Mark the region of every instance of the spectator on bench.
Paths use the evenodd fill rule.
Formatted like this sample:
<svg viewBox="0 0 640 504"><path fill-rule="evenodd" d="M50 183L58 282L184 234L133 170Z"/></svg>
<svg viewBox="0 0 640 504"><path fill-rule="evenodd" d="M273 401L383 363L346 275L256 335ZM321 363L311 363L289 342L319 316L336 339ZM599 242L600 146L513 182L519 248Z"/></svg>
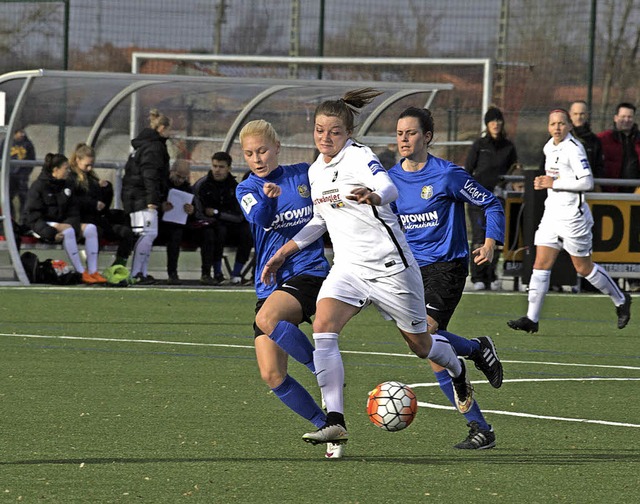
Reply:
<svg viewBox="0 0 640 504"><path fill-rule="evenodd" d="M176 285L180 284L180 279L178 275L178 262L182 240L191 238L189 219L185 225L179 223L164 221L160 221L160 241L166 243L167 263L167 273L168 277L167 282L170 285ZM189 161L182 159L175 162L171 169L169 176L169 189L176 189L184 192L193 193L190 181L191 170ZM184 204L184 210L190 218L194 213L194 206L191 204ZM174 208L168 200L161 205L164 213ZM204 254L204 248L202 248L202 254Z"/></svg>
<svg viewBox="0 0 640 504"><path fill-rule="evenodd" d="M119 243L114 264L126 265L136 240L135 236L129 224L128 216L123 210L110 209L114 193L112 184L106 180L101 180L93 169L93 164L95 160L95 152L93 148L85 143L80 143L76 147L69 160L71 171L69 178L72 185L74 202L78 206L83 222L95 224L100 238Z"/></svg>
<svg viewBox="0 0 640 504"><path fill-rule="evenodd" d="M83 283L90 284L106 283L106 279L97 271L99 247L97 229L95 224L83 222L78 208L73 199L73 185L68 183L69 165L68 159L62 154L48 153L45 158L42 170L38 178L28 190L23 221L30 227L40 240L46 243L62 243L72 265L81 276ZM77 235L84 237L87 260L87 268L83 266L79 253L77 242Z"/></svg>
<svg viewBox="0 0 640 504"><path fill-rule="evenodd" d="M203 255L203 270L202 283L209 283L217 286L226 280L222 272L223 248L232 244L237 246L235 261L231 274L230 284L239 285L242 281L242 271L249 258L253 244L250 227L243 214L235 195L236 188L238 184L235 177L231 174L232 158L227 152L217 152L212 156L211 163L212 167L208 174L197 181L194 187L196 215L196 225L201 226L203 243L213 246L213 278Z"/></svg>

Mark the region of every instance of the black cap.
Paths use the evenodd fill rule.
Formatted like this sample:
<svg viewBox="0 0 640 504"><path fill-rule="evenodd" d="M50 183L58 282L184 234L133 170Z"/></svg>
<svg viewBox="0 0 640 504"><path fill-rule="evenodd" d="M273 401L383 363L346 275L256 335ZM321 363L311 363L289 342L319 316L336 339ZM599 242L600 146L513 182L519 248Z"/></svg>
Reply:
<svg viewBox="0 0 640 504"><path fill-rule="evenodd" d="M500 109L496 107L490 107L487 111L484 117L484 122L486 126L490 121L498 120L499 121L503 121L504 123L504 118L502 113Z"/></svg>

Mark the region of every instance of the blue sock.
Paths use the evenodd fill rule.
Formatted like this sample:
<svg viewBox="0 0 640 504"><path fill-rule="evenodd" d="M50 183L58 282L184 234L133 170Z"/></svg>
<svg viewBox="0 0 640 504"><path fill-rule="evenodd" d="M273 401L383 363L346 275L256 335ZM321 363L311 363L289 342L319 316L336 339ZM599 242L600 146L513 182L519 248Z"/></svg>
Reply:
<svg viewBox="0 0 640 504"><path fill-rule="evenodd" d="M451 376L449 374L447 370L445 370L434 373L441 390L455 408L455 400ZM464 416L467 422L476 421L481 429L488 430L491 428L487 423L483 415L477 402L475 399L471 408Z"/></svg>
<svg viewBox="0 0 640 504"><path fill-rule="evenodd" d="M448 340L458 356L464 357L468 357L475 351L479 350L480 345L477 341L473 341L468 339L443 330L439 330L435 333L441 335Z"/></svg>
<svg viewBox="0 0 640 504"><path fill-rule="evenodd" d="M222 261L220 260L216 260L213 262L213 266L214 274L218 274L222 273Z"/></svg>
<svg viewBox="0 0 640 504"><path fill-rule="evenodd" d="M287 375L282 383L271 391L288 407L293 411L314 424L317 428L321 428L326 422L326 415L305 388L289 375Z"/></svg>
<svg viewBox="0 0 640 504"><path fill-rule="evenodd" d="M243 265L244 267L244 263L235 262L234 265L234 267L232 271L231 276L241 276Z"/></svg>
<svg viewBox="0 0 640 504"><path fill-rule="evenodd" d="M315 373L315 366L313 360L314 347L307 336L295 325L287 321L279 321L276 325L273 331L269 337L277 344L288 354L296 360L307 367L313 373Z"/></svg>

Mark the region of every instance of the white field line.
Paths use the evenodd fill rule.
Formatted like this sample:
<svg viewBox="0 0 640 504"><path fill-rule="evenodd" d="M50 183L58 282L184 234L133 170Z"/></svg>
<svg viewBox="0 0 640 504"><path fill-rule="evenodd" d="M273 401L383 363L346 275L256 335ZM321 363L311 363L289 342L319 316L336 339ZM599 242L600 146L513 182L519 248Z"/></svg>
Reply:
<svg viewBox="0 0 640 504"><path fill-rule="evenodd" d="M531 414L527 413L497 410L483 410L483 413L489 413L498 415L560 421L584 423L623 427L640 428L640 424L578 418L574 418ZM558 382L575 381L581 382L590 381L640 381L640 378L618 378L592 377L590 378L546 378L518 379L504 380L503 383L544 382L549 382L554 381ZM456 410L453 406L447 405L445 406L432 403L418 401L418 406L432 409L451 410ZM408 385L413 388L426 387L437 387L439 383L418 383ZM472 381L473 384L480 383L486 383L483 381Z"/></svg>

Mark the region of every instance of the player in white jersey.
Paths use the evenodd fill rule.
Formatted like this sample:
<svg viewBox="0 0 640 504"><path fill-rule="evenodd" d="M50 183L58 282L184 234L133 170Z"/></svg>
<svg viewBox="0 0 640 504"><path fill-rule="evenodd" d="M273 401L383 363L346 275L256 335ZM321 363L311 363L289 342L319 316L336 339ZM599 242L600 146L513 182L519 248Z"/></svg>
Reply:
<svg viewBox="0 0 640 504"><path fill-rule="evenodd" d="M427 332L426 311L420 271L390 206L397 196L397 190L371 149L353 141L354 119L357 111L378 95L377 91L367 88L346 93L342 99L325 101L315 110L314 141L320 154L308 171L315 216L295 237L280 248L266 264L262 272L263 281L271 281L286 258L301 250L328 230L334 249L334 264L318 295L316 315L313 325L315 343L314 360L316 374L327 408L327 424L316 431L304 434L303 439L313 444L332 442L346 442L348 438L344 417L343 394L344 369L338 345L338 335L351 318L369 304L374 304L385 317L393 319L411 350L420 358L427 358L447 369L453 381L457 407L463 412L467 412L473 402L472 390L468 382L464 365L444 338L434 338Z"/></svg>
<svg viewBox="0 0 640 504"><path fill-rule="evenodd" d="M536 255L529 287L527 316L506 322L512 329L535 333L539 327L539 317L545 296L549 286L551 270L561 250L567 251L577 272L603 293L609 295L616 307L618 329L624 328L629 323L631 298L629 294L623 293L604 269L592 261L592 217L583 193L593 188L593 178L584 147L570 133L572 126L568 111L557 108L549 113L548 128L551 138L544 147L545 161L545 174L534 178L534 190L547 190L544 214L535 235Z"/></svg>

